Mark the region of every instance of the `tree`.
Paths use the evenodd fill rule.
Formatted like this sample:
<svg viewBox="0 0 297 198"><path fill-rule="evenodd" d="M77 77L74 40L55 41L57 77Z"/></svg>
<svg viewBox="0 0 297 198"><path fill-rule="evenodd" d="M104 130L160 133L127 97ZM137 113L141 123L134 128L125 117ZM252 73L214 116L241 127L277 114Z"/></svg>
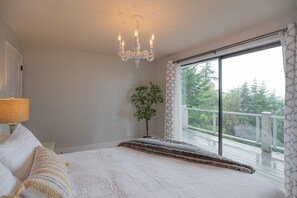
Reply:
<svg viewBox="0 0 297 198"><path fill-rule="evenodd" d="M256 100L255 98L256 104L255 104L256 106L255 113L261 113L265 111L268 111L269 109L269 105L267 100L268 96L268 92L266 86L264 82L263 81L258 89L258 91L256 95Z"/></svg>
<svg viewBox="0 0 297 198"><path fill-rule="evenodd" d="M269 108L273 115L282 116L284 116L284 99L280 97L276 96L275 91L274 89L274 91L270 93L268 99L267 97L267 101L269 105L268 109Z"/></svg>
<svg viewBox="0 0 297 198"><path fill-rule="evenodd" d="M181 72L182 90L182 104L184 104L191 108L205 108L212 109L217 106L217 92L215 89L215 84L214 84L218 77L214 76L215 72L211 68L210 62L206 62L206 63L198 65L194 65L183 68ZM198 73L197 69L201 69L201 70Z"/></svg>
<svg viewBox="0 0 297 198"><path fill-rule="evenodd" d="M243 99L242 101L241 94L241 89L239 88L236 88L232 89L227 93L224 94L223 99L223 107L224 111L238 112L242 107ZM233 114L225 114L223 118L223 123L224 121L223 128L223 133L234 135L234 126L238 124L239 122L239 120L237 116Z"/></svg>
<svg viewBox="0 0 297 198"><path fill-rule="evenodd" d="M188 66L190 67L182 68L181 73L182 93L182 104L186 104L189 107L196 107L199 102L198 100L199 100L198 94L199 92L199 85L200 77L196 72L196 67L194 66Z"/></svg>
<svg viewBox="0 0 297 198"><path fill-rule="evenodd" d="M241 112L251 112L250 101L250 92L249 87L247 82L245 82L241 85L240 89L240 93L241 103L239 110Z"/></svg>
<svg viewBox="0 0 297 198"><path fill-rule="evenodd" d="M198 75L201 77L201 82L199 88L200 93L199 94L199 104L200 108L204 108L211 109L217 108L217 92L215 89L215 82L217 81L217 77L213 75L216 73L211 69L211 65L210 62L207 62L203 65L201 65L201 70Z"/></svg>
<svg viewBox="0 0 297 198"><path fill-rule="evenodd" d="M215 90L215 82L217 78L214 71L211 68L211 63L204 63L202 64L194 64L187 67L183 67L181 71L182 93L182 104L187 106L189 108L212 109L217 109L217 90ZM189 111L189 124L193 126L209 129L213 128L212 127L212 114L207 114L203 113L199 114L195 111Z"/></svg>
<svg viewBox="0 0 297 198"><path fill-rule="evenodd" d="M139 122L142 118L146 120L146 135L148 138L148 122L151 118L153 116L156 114L156 110L152 107L154 103L155 104L159 103L163 103L163 99L161 94L161 90L159 86L150 82L150 86L140 86L135 89L135 93L131 96L131 100L132 104L136 107L136 111L134 114L134 118L135 116Z"/></svg>
<svg viewBox="0 0 297 198"><path fill-rule="evenodd" d="M258 84L256 79L254 79L252 86L251 84L250 94L251 92L250 97L250 110L249 108L250 112L248 113L255 113L256 111L257 96L258 90Z"/></svg>

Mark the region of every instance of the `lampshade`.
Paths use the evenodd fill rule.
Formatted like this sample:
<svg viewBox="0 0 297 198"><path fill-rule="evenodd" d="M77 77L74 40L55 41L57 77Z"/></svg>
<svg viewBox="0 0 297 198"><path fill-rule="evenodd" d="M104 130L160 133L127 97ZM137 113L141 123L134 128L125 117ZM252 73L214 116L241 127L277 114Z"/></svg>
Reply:
<svg viewBox="0 0 297 198"><path fill-rule="evenodd" d="M29 99L27 98L11 98L7 99L0 99L0 124L15 123L16 123L29 120Z"/></svg>

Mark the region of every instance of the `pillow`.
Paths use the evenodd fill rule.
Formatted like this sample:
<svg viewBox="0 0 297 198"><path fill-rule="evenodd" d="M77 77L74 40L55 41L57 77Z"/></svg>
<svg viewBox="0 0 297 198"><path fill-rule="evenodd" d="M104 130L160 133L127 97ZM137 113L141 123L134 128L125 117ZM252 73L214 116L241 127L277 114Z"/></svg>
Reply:
<svg viewBox="0 0 297 198"><path fill-rule="evenodd" d="M35 153L34 161L30 175L22 184L20 192L23 197L36 197L59 198L69 198L73 197L71 188L71 184L68 176L68 172L67 168L64 163L57 154L47 148L38 146Z"/></svg>
<svg viewBox="0 0 297 198"><path fill-rule="evenodd" d="M0 162L0 197L2 197L4 195L11 195L20 185L20 181L14 176L12 174L8 168L6 167Z"/></svg>
<svg viewBox="0 0 297 198"><path fill-rule="evenodd" d="M18 124L14 132L8 137L4 143L0 144L0 161L8 168L9 168L12 173L22 181L29 175L32 165L34 156L35 148L41 144L29 130L22 125Z"/></svg>

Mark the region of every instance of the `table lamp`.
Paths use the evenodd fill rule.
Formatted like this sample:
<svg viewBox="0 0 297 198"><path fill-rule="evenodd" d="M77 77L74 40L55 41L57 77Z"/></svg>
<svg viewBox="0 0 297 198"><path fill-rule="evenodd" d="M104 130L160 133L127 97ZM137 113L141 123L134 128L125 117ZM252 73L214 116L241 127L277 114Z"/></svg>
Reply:
<svg viewBox="0 0 297 198"><path fill-rule="evenodd" d="M29 120L29 99L27 98L16 98L10 97L12 98L6 98L0 99L0 124L8 124L10 128L10 133L13 133L16 123L17 123Z"/></svg>

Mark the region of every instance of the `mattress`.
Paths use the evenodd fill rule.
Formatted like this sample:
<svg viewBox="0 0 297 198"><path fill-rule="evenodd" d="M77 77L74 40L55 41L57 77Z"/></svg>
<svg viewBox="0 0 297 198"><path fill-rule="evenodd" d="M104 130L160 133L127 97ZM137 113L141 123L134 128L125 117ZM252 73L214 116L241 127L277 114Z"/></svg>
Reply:
<svg viewBox="0 0 297 198"><path fill-rule="evenodd" d="M69 168L69 174L75 197L82 198L101 197L138 198L144 198L148 197L159 198L173 198L177 197L196 198L281 198L285 197L284 193L278 188L259 178L255 175L224 168L192 163L170 158L145 153L122 147L115 147L65 154L61 155L62 159L70 163Z"/></svg>

